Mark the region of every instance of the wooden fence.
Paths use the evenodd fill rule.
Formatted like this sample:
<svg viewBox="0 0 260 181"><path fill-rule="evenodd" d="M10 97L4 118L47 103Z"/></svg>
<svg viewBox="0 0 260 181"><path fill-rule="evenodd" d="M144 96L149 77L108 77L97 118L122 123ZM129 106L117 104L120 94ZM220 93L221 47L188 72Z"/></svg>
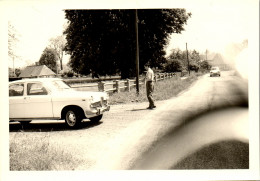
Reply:
<svg viewBox="0 0 260 181"><path fill-rule="evenodd" d="M86 91L91 91L110 92L108 93L115 92L128 91L128 93L131 89L131 88L136 86L136 80L134 79L126 79L128 80L123 80L105 81L101 81L96 83L80 84L71 84L70 86L75 89L77 90ZM160 81L174 77L178 76L174 73L161 73L155 75L155 81ZM143 79L139 79L139 85L143 85L144 83L144 77Z"/></svg>

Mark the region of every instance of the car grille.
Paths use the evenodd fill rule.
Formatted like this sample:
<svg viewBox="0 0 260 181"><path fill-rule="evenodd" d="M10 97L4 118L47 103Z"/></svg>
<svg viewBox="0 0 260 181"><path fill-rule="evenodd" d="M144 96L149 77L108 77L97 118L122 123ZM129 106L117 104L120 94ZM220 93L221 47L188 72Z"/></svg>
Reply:
<svg viewBox="0 0 260 181"><path fill-rule="evenodd" d="M107 106L107 102L108 104L107 100L104 100L103 96L100 101L90 104L93 106L91 107L100 107Z"/></svg>

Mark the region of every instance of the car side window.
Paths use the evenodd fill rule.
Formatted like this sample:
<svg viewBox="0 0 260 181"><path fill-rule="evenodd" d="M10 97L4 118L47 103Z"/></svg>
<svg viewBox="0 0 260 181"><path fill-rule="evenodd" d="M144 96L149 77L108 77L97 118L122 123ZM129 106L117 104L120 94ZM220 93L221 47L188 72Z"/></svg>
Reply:
<svg viewBox="0 0 260 181"><path fill-rule="evenodd" d="M47 95L48 93L45 87L40 83L28 83L27 86L27 95Z"/></svg>
<svg viewBox="0 0 260 181"><path fill-rule="evenodd" d="M24 86L21 82L20 84L13 84L9 86L9 96L13 97L14 96L23 96L24 90Z"/></svg>

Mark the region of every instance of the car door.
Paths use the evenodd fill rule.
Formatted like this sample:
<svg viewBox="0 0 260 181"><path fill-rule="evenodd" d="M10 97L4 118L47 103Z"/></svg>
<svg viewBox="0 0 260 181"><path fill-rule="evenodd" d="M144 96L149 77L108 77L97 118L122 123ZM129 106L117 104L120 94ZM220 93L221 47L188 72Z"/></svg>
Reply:
<svg viewBox="0 0 260 181"><path fill-rule="evenodd" d="M26 86L27 88L26 94L24 100L25 100L24 105L24 112L25 118L45 118L43 119L53 118L52 103L51 95L41 82L28 82Z"/></svg>
<svg viewBox="0 0 260 181"><path fill-rule="evenodd" d="M24 83L14 83L9 85L9 117L10 119L15 118L23 118L25 116L24 113L24 92L25 94L24 87Z"/></svg>

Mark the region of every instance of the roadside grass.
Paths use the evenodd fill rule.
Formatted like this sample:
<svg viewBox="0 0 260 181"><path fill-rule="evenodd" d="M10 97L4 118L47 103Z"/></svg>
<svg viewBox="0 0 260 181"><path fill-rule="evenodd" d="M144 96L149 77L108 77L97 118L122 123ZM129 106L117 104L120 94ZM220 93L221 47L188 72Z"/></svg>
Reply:
<svg viewBox="0 0 260 181"><path fill-rule="evenodd" d="M176 96L182 91L186 89L195 81L196 81L201 74L195 74L183 79L179 77L174 77L166 80L160 81L155 82L155 89L153 95L154 100L157 101L162 100L166 100L172 97ZM139 95L137 96L135 88L132 88L130 92L124 92L114 93L110 95L110 104L112 105L125 103L138 102L147 102L146 92L145 85L141 85L139 91Z"/></svg>
<svg viewBox="0 0 260 181"><path fill-rule="evenodd" d="M51 170L72 170L81 162L71 154L62 149L59 148L59 145L55 144L56 145L51 145L49 141L51 138L48 136L36 135L32 137L24 133L19 133L19 137L15 135L14 139L10 139L9 147L10 171L39 171L46 170L44 171Z"/></svg>
<svg viewBox="0 0 260 181"><path fill-rule="evenodd" d="M192 154L174 166L172 169L248 169L249 167L249 144L234 140L229 140L231 141L223 141L210 145L206 146L200 150Z"/></svg>

